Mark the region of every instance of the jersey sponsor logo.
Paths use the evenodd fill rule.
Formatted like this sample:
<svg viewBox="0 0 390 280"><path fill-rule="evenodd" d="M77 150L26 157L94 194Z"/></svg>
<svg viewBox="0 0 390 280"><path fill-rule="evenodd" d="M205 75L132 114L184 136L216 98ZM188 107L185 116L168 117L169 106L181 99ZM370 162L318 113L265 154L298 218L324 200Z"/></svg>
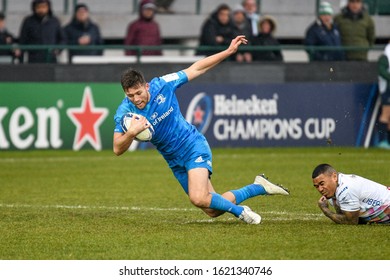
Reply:
<svg viewBox="0 0 390 280"><path fill-rule="evenodd" d="M152 120L157 119L155 118L159 115L157 114L159 113L155 112L151 115L150 119Z"/></svg>
<svg viewBox="0 0 390 280"><path fill-rule="evenodd" d="M157 96L155 100L155 103L156 101L158 105L162 104L166 101L166 97L165 99L164 95L160 94L158 95Z"/></svg>
<svg viewBox="0 0 390 280"><path fill-rule="evenodd" d="M382 205L381 201L376 200L371 198L365 198L361 201L364 203L366 203L366 204L371 206L374 207Z"/></svg>
<svg viewBox="0 0 390 280"><path fill-rule="evenodd" d="M175 109L171 106L168 111L164 112L161 116L158 117L158 114L159 113L155 112L151 115L155 117L154 118L152 124L154 126L155 126L160 122L170 115L173 111Z"/></svg>

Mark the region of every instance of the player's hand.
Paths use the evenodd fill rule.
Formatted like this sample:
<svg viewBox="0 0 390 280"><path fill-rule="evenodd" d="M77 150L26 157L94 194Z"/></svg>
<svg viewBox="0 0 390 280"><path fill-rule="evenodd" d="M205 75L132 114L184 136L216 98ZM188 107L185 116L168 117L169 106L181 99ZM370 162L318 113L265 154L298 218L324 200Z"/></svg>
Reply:
<svg viewBox="0 0 390 280"><path fill-rule="evenodd" d="M329 206L327 198L324 196L323 196L319 199L318 204L318 205L321 209L328 208L329 208Z"/></svg>
<svg viewBox="0 0 390 280"><path fill-rule="evenodd" d="M227 50L231 53L229 54L233 54L237 52L238 48L241 44L247 44L248 42L244 35L239 35L231 41L230 45Z"/></svg>
<svg viewBox="0 0 390 280"><path fill-rule="evenodd" d="M131 124L129 130L128 128L128 133L129 133L135 136L147 128L148 128L151 126L150 124L144 116L137 117L134 115L133 114Z"/></svg>

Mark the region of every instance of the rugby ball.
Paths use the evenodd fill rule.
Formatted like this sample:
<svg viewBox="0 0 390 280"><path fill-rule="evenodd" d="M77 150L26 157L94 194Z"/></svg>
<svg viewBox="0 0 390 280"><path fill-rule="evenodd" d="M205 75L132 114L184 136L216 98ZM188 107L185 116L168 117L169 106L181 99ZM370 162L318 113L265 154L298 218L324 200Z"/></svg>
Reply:
<svg viewBox="0 0 390 280"><path fill-rule="evenodd" d="M126 133L128 129L131 125L132 120L133 122L133 116L135 116L135 121L139 119L140 117L140 115L131 112L124 114L121 120L121 124L122 128ZM147 128L141 132L137 135L136 135L135 139L142 142L146 142L151 140L154 134L154 130L152 126L148 127L150 128Z"/></svg>

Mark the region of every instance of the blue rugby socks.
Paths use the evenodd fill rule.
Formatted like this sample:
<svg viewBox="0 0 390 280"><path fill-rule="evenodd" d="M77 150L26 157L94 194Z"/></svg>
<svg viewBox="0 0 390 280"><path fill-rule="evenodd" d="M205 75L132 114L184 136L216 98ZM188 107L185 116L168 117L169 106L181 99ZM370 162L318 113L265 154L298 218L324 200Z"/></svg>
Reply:
<svg viewBox="0 0 390 280"><path fill-rule="evenodd" d="M243 210L243 207L238 205L242 202L252 197L260 195L266 195L267 193L264 188L264 187L258 184L251 184L236 190L231 190L236 200L236 204L233 203L226 199L221 195L217 193L211 193L212 197L211 202L209 207L212 209L219 210L232 213L237 217L240 215Z"/></svg>
<svg viewBox="0 0 390 280"><path fill-rule="evenodd" d="M236 190L231 190L231 191L234 195L236 199L236 203L237 205L246 200L249 198L260 195L266 195L267 193L264 188L263 186L256 184L251 184Z"/></svg>
<svg viewBox="0 0 390 280"><path fill-rule="evenodd" d="M243 207L235 204L226 199L222 196L219 194L215 193L211 193L212 197L211 202L209 208L222 211L229 212L233 214L237 217L240 215L243 210Z"/></svg>

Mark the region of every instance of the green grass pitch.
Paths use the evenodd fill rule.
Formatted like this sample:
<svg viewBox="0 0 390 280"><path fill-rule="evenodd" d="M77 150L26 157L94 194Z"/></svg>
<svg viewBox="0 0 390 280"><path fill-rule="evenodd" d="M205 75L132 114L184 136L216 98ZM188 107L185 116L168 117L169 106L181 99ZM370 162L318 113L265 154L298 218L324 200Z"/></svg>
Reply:
<svg viewBox="0 0 390 280"><path fill-rule="evenodd" d="M5 260L159 260L236 260L316 260L387 259L390 247L389 226L352 226L336 225L322 215L317 206L319 195L312 185L311 172L318 163L328 162L344 173L355 173L390 186L390 152L374 149L326 147L321 148L256 148L214 149L212 181L217 191L222 192L252 183L257 173L265 173L271 181L282 184L291 190L291 196L263 196L250 199L245 203L261 215L264 221L259 225L248 225L227 214L215 219L211 219L191 204L160 155L153 150L129 152L118 158L110 151L95 152L91 151L0 151L0 259Z"/></svg>

